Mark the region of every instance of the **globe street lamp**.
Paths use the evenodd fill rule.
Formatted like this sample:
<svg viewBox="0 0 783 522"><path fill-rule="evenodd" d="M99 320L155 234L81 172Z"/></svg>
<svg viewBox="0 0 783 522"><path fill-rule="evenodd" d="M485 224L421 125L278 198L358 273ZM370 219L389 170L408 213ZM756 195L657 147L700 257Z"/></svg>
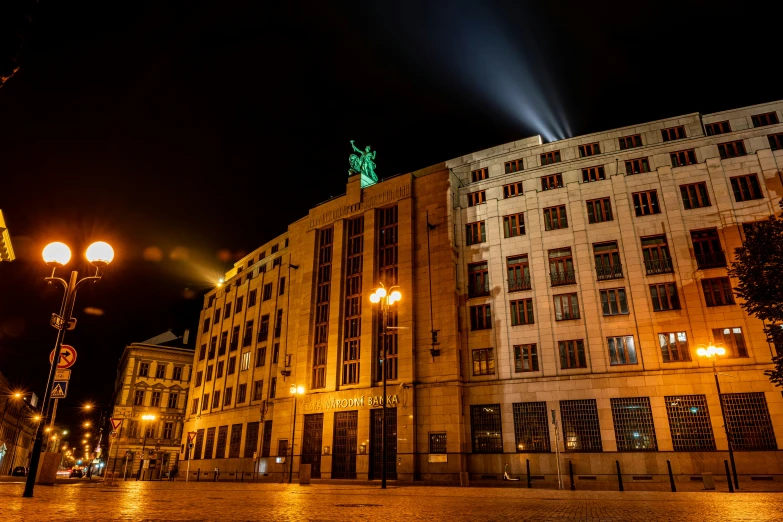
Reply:
<svg viewBox="0 0 783 522"><path fill-rule="evenodd" d="M292 481L292 477L294 454L295 426L296 422L296 415L297 395L303 395L305 391L304 387L300 385L299 386L292 384L289 390L293 398L293 419L292 426L291 449L289 468L289 485Z"/></svg>
<svg viewBox="0 0 783 522"><path fill-rule="evenodd" d="M723 356L726 352L724 348L710 345L705 348L701 347L697 349L697 355L708 358L712 363L714 375L721 411L725 431L728 443L728 450L732 471L735 489L739 489L738 479L735 464L733 452L733 442L729 426L727 422L724 405L722 400L718 374L716 367L716 360L717 356Z"/></svg>
<svg viewBox="0 0 783 522"><path fill-rule="evenodd" d="M71 257L71 253L69 247L63 243L55 242L46 246L42 253L45 263L52 268L52 275L44 279L50 284L56 283L62 285L64 293L59 314L53 314L50 323L58 331L54 349L54 357L52 362L42 403L42 420L37 428L30 465L30 469L26 481L23 497L32 497L43 443L43 434L41 427L48 423L50 413L48 408L55 375L60 359L62 345L66 329L75 329L75 321L72 317L75 302L76 294L80 286L89 281L97 283L101 278L100 270L108 265L114 259L114 252L111 246L104 242L96 242L90 245L86 252L86 258L96 269L95 275L86 277L78 281L78 271L71 272L69 281L54 276L56 269L67 264Z"/></svg>
<svg viewBox="0 0 783 522"><path fill-rule="evenodd" d="M136 478L137 482L143 471L144 453L146 445L147 433L147 426L143 426L144 432L143 444L141 452L141 458L140 467ZM142 421L149 422L156 420L156 416L152 414L145 414L141 416Z"/></svg>
<svg viewBox="0 0 783 522"><path fill-rule="evenodd" d="M387 428L386 419L387 396L386 392L388 368L386 364L387 358L388 330L393 329L398 329L398 327L393 327L388 325L388 310L395 303L401 300L402 295L397 286L392 287L387 290L381 282L381 286L374 291L370 296L371 303L376 304L380 303L382 312L382 321L381 325L382 333L382 340L380 352L380 357L382 373L383 390L382 405L382 437L381 441L382 463L382 479L381 488L386 490L387 466L387 455L386 432Z"/></svg>

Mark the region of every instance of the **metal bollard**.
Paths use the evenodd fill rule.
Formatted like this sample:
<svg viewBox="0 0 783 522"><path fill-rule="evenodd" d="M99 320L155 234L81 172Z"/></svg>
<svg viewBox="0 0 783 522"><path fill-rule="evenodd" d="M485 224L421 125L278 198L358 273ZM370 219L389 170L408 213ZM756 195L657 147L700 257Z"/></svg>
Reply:
<svg viewBox="0 0 783 522"><path fill-rule="evenodd" d="M530 472L530 463L529 459L526 459L526 464L527 482L527 486L528 488L532 488L532 484Z"/></svg>
<svg viewBox="0 0 783 522"><path fill-rule="evenodd" d="M575 490L575 484L574 480L573 471L572 460L569 460L569 472L571 485L570 488L571 490Z"/></svg>
<svg viewBox="0 0 783 522"><path fill-rule="evenodd" d="M676 492L676 488L672 471L671 463L670 460L667 460L668 473L669 475L671 490L672 492Z"/></svg>
<svg viewBox="0 0 783 522"><path fill-rule="evenodd" d="M729 491L729 492L733 493L734 491L734 484L733 484L728 462L725 458L724 460L725 469Z"/></svg>
<svg viewBox="0 0 783 522"><path fill-rule="evenodd" d="M618 476L619 491L622 492L624 491L624 487L623 484L621 471L620 467L619 460L616 460L617 478Z"/></svg>

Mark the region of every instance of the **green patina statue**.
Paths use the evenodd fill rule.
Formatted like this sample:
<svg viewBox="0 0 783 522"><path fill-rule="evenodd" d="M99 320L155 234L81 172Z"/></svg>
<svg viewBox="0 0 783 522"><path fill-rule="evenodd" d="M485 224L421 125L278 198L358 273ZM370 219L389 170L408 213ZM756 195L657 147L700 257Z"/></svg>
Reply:
<svg viewBox="0 0 783 522"><path fill-rule="evenodd" d="M361 187L364 188L378 182L378 178L375 172L376 165L374 161L377 151L370 152L370 146L367 146L364 151L358 148L354 144L354 140L350 141L354 151L358 153L349 155L349 165L350 163L349 175L361 174Z"/></svg>

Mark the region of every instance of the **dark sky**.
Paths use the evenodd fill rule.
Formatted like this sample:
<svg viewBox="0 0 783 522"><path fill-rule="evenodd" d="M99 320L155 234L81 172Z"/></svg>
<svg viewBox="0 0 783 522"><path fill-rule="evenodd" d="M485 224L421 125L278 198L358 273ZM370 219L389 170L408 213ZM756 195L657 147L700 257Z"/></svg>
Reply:
<svg viewBox="0 0 783 522"><path fill-rule="evenodd" d="M220 250L237 257L284 231L284 225L301 217L314 205L345 191L350 138L376 149L380 177L410 171L483 148L540 133L547 138L565 137L692 112L712 112L781 98L780 39L781 12L750 2L633 2L458 2L216 2L61 2L42 0L34 17L22 68L0 91L0 198L18 260L0 264L0 370L20 387L42 394L55 332L48 324L49 315L58 309L61 292L43 283L48 270L39 257L43 246L56 239L71 245L75 257L65 269L87 270L82 254L91 241L106 240L116 248L116 258L100 284L82 289L77 299L78 327L65 338L78 349L69 398L61 404L58 421L74 422L79 404L87 400L109 403L119 355L127 343L142 341L168 329L196 328L200 297L229 265ZM159 261L144 259L144 250L163 253ZM103 316L86 314L86 307L101 309Z"/></svg>

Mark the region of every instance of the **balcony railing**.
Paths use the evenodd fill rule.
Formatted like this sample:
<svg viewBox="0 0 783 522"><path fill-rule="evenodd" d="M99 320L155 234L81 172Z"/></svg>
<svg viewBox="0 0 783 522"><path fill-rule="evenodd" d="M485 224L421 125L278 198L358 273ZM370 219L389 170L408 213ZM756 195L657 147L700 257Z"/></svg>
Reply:
<svg viewBox="0 0 783 522"><path fill-rule="evenodd" d="M565 285L576 284L575 275L575 270L567 270L562 272L550 272L551 282L551 286L558 286Z"/></svg>
<svg viewBox="0 0 783 522"><path fill-rule="evenodd" d="M531 285L530 277L509 278L509 292L517 291L528 290L532 289Z"/></svg>
<svg viewBox="0 0 783 522"><path fill-rule="evenodd" d="M710 252L696 255L697 264L699 269L726 267L726 259L724 251L718 251L716 252Z"/></svg>
<svg viewBox="0 0 783 522"><path fill-rule="evenodd" d="M672 262L672 260L668 258L656 260L645 260L645 267L647 275L652 275L670 273L674 273Z"/></svg>
<svg viewBox="0 0 783 522"><path fill-rule="evenodd" d="M596 272L598 280L609 280L614 279L623 278L622 264L618 264L608 265L600 265L596 266Z"/></svg>
<svg viewBox="0 0 783 522"><path fill-rule="evenodd" d="M468 293L470 298L486 296L490 295L489 288L489 282L483 283L476 283L468 285Z"/></svg>

